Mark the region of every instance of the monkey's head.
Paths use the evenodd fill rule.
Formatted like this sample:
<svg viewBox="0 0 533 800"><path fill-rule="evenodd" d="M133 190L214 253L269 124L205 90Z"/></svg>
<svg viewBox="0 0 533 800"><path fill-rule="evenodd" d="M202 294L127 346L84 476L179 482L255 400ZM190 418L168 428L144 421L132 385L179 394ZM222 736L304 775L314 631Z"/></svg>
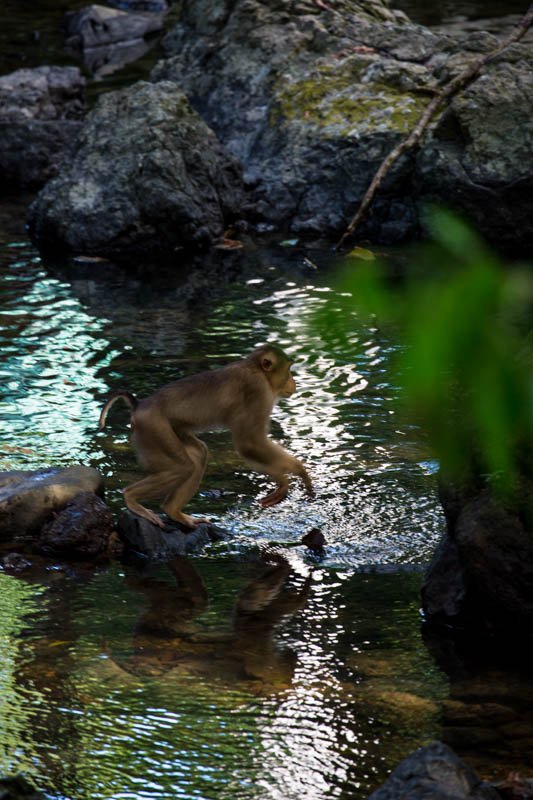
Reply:
<svg viewBox="0 0 533 800"><path fill-rule="evenodd" d="M291 366L293 362L285 352L278 345L268 344L254 350L250 357L260 369L266 377L277 399L291 396L296 391L296 385L291 372Z"/></svg>

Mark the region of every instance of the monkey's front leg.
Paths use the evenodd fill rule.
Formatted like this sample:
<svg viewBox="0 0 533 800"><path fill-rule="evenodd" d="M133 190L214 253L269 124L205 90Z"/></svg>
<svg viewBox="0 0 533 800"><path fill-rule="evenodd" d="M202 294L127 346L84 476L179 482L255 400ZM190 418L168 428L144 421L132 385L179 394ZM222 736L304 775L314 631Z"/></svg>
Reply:
<svg viewBox="0 0 533 800"><path fill-rule="evenodd" d="M278 504L286 498L288 494L289 485L288 480L286 483L279 486L272 492L267 495L263 498L259 500L260 505L265 508Z"/></svg>
<svg viewBox="0 0 533 800"><path fill-rule="evenodd" d="M309 497L313 497L314 493L311 480L303 464L279 445L266 438L253 444L248 443L244 444L236 443L236 449L254 469L270 476L278 484L276 489L260 500L261 506L266 508L274 505L285 499L288 493L289 487L288 475L293 474L301 478L303 482Z"/></svg>

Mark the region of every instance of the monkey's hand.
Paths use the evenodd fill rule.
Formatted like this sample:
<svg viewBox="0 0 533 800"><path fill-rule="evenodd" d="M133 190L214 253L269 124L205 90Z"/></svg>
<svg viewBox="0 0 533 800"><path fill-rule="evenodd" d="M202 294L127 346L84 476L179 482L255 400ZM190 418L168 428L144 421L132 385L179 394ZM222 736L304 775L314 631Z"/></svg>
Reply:
<svg viewBox="0 0 533 800"><path fill-rule="evenodd" d="M279 503L287 497L288 491L288 486L279 486L278 488L263 498L259 501L261 506L265 508L275 505Z"/></svg>

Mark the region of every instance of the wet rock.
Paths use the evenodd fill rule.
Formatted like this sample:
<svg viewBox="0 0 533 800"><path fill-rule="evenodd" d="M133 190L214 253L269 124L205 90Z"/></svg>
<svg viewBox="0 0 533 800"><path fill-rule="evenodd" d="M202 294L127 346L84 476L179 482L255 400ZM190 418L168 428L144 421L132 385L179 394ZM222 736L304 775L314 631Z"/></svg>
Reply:
<svg viewBox="0 0 533 800"><path fill-rule="evenodd" d="M76 52L78 58L94 79L101 79L121 69L127 64L141 58L155 46L157 40L136 39L130 42L119 43L84 49Z"/></svg>
<svg viewBox="0 0 533 800"><path fill-rule="evenodd" d="M456 755L448 746L439 742L435 742L413 752L396 767L384 785L371 794L367 800L421 800L429 797L433 800L467 800L500 800L496 790L482 780L463 762Z"/></svg>
<svg viewBox="0 0 533 800"><path fill-rule="evenodd" d="M121 555L123 547L116 533L111 512L101 498L91 492L80 492L49 522L43 526L36 547L46 555L60 556L70 558L91 559Z"/></svg>
<svg viewBox="0 0 533 800"><path fill-rule="evenodd" d="M496 43L493 37L476 33L458 43L450 38L410 24L382 4L347 2L340 13L333 2L329 11L308 0L269 3L258 0L184 0L180 22L163 40L168 56L152 71L152 80L174 80L229 150L242 160L254 208L250 219L257 225L269 225L302 234L333 236L344 230L382 160L412 129L431 98L431 91L479 54L487 52ZM529 248L533 240L532 176L533 158L531 69L533 56L524 46L519 57L514 47L492 63L485 74L453 101L448 117L424 138L421 149L401 158L389 173L358 235L388 244L418 235L419 229L419 200L436 199L470 215L488 237L500 246Z"/></svg>
<svg viewBox="0 0 533 800"><path fill-rule="evenodd" d="M79 10L68 12L64 15L65 45L69 48L82 49L99 47L125 41L139 40L162 29L164 14L128 12L99 5L92 5Z"/></svg>
<svg viewBox="0 0 533 800"><path fill-rule="evenodd" d="M319 528L313 528L304 535L301 540L301 543L308 547L313 552L316 554L323 554L324 547L326 543L325 538Z"/></svg>
<svg viewBox="0 0 533 800"><path fill-rule="evenodd" d="M85 68L96 78L101 78L144 56L158 40L155 34L162 29L167 8L165 4L151 4L160 6L157 13L153 13L155 9L149 9L152 13L136 13L144 9L133 9L134 13L98 5L93 5L77 11L67 12L64 17L65 47L81 60Z"/></svg>
<svg viewBox="0 0 533 800"><path fill-rule="evenodd" d="M0 473L0 540L32 538L41 528L54 512L60 511L78 492L88 492L103 493L103 478L97 470L80 465L67 468L51 467L33 471L11 471Z"/></svg>
<svg viewBox="0 0 533 800"><path fill-rule="evenodd" d="M84 96L85 79L81 75L79 69L74 67L45 67L22 69L0 78L0 172L2 176L1 186L3 190L39 188L55 174L66 149L79 130L85 109Z"/></svg>
<svg viewBox="0 0 533 800"><path fill-rule="evenodd" d="M167 254L181 247L202 247L210 244L223 234L225 223L238 212L242 203L242 183L239 164L227 154L215 135L192 109L182 92L171 82L162 82L156 85L140 82L130 87L101 96L96 106L88 115L72 151L64 161L57 177L46 185L30 208L29 219L33 236L42 248L118 257L133 254Z"/></svg>
<svg viewBox="0 0 533 800"><path fill-rule="evenodd" d="M120 517L118 523L118 530L127 548L155 560L167 560L175 557L197 552L210 543L227 537L228 533L219 527L210 524L200 523L195 530L189 530L169 521L163 530L149 521L126 510Z"/></svg>
<svg viewBox="0 0 533 800"><path fill-rule="evenodd" d="M511 509L494 500L487 489L472 493L442 486L441 495L447 519L448 530L424 579L422 590L423 607L428 620L464 629L503 636L510 640L518 635L521 641L533 625L533 536L525 513L520 513L520 503Z"/></svg>
<svg viewBox="0 0 533 800"><path fill-rule="evenodd" d="M13 776L0 776L0 796L1 800L45 800L45 795L40 792L22 775L17 775Z"/></svg>
<svg viewBox="0 0 533 800"><path fill-rule="evenodd" d="M110 0L109 4L116 7L132 11L145 12L166 13L168 10L168 5L166 0Z"/></svg>
<svg viewBox="0 0 533 800"><path fill-rule="evenodd" d="M7 554L0 559L0 562L4 570L17 574L23 572L32 566L31 562L20 553L13 552Z"/></svg>

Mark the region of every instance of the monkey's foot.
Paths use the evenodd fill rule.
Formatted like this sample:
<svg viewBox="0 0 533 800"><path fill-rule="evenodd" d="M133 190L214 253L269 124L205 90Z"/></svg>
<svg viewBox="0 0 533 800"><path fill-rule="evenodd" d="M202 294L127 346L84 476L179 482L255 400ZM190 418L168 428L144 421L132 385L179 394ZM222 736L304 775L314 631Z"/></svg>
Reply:
<svg viewBox="0 0 533 800"><path fill-rule="evenodd" d="M263 498L259 502L263 509L277 504L286 498L288 493L288 487L278 487L278 488Z"/></svg>
<svg viewBox="0 0 533 800"><path fill-rule="evenodd" d="M136 515L146 519L153 524L163 529L165 525L164 521L154 512L141 506L140 505L140 510L135 510L130 508Z"/></svg>
<svg viewBox="0 0 533 800"><path fill-rule="evenodd" d="M168 511L165 511L172 522L176 522L180 524L193 530L201 523L210 524L210 520L206 518L199 518L188 515L181 512L176 513L171 515Z"/></svg>

